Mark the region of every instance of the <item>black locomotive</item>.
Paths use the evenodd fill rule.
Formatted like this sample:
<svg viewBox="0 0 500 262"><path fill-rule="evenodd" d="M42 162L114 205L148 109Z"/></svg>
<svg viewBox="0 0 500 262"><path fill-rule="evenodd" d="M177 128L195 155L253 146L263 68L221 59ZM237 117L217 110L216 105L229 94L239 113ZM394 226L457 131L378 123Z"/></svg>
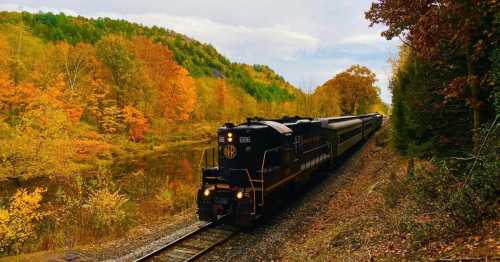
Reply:
<svg viewBox="0 0 500 262"><path fill-rule="evenodd" d="M382 115L376 113L367 115L321 118L316 119L296 117L284 117L280 119L268 120L256 118L248 119L246 123L235 125L228 123L218 129L218 148L204 152L205 164L202 174L202 183L197 197L199 220L212 221L224 215L230 215L238 225L248 225L263 214L264 208L270 206L275 193L300 188L319 169L332 167L338 158L356 144L365 139L379 128L382 122ZM212 152L213 165L209 167L206 152Z"/></svg>

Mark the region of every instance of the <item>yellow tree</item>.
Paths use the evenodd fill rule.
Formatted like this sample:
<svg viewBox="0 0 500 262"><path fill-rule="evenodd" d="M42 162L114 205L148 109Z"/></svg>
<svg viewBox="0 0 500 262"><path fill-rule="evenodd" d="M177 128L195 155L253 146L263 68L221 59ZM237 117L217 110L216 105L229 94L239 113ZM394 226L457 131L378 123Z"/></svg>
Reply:
<svg viewBox="0 0 500 262"><path fill-rule="evenodd" d="M217 82L215 88L215 94L216 108L212 109L217 111L217 119L221 120L225 120L225 115L226 109L228 106L228 93L225 82L222 80L217 80Z"/></svg>
<svg viewBox="0 0 500 262"><path fill-rule="evenodd" d="M327 93L335 93L338 98L338 105L342 114L346 115L359 114L365 113L374 102L379 93L378 88L374 85L376 80L376 75L366 67L358 65L354 65L345 71L338 74L326 83L326 90L334 90L336 91ZM321 93L321 89L318 91Z"/></svg>
<svg viewBox="0 0 500 262"><path fill-rule="evenodd" d="M167 81L164 86L165 88L161 94L162 99L165 107L165 116L169 119L180 121L187 120L191 117L191 114L194 109L197 98L193 80L186 69L180 66L177 66L175 76Z"/></svg>
<svg viewBox="0 0 500 262"><path fill-rule="evenodd" d="M324 84L316 89L312 96L310 97L312 110L313 115L318 116L336 116L341 114L341 111L339 107L339 101L340 103L339 95L339 91L335 84L334 80L329 80Z"/></svg>
<svg viewBox="0 0 500 262"><path fill-rule="evenodd" d="M30 178L47 176L51 178L58 176L67 175L71 174L76 171L76 167L72 161L74 154L71 141L65 130L70 128L64 127L66 120L64 112L52 108L45 110L33 110L24 116L21 125L13 128L0 122L0 130L3 134L0 140L0 151L2 154L0 157L0 180L8 179L16 181L17 183Z"/></svg>
<svg viewBox="0 0 500 262"><path fill-rule="evenodd" d="M204 77L202 78L196 78L195 82L197 98L195 108L193 112L193 118L200 121L208 121L217 119L215 110L211 110L215 105L215 98L213 90L214 82L215 80L212 78Z"/></svg>
<svg viewBox="0 0 500 262"><path fill-rule="evenodd" d="M32 238L36 237L36 224L46 215L40 211L40 204L43 194L46 190L38 187L31 193L24 189L18 189L14 196L12 198L8 209L4 209L0 208L0 254L5 252L18 251L18 250L24 242Z"/></svg>
<svg viewBox="0 0 500 262"><path fill-rule="evenodd" d="M29 72L29 76L25 80L34 83L39 89L46 89L51 87L59 80L58 78L62 72L61 67L63 58L62 54L57 46L52 43L44 43L42 51L40 55L29 62L32 71Z"/></svg>
<svg viewBox="0 0 500 262"><path fill-rule="evenodd" d="M0 164L0 180L6 179L13 180L18 183L26 179L43 176L54 177L68 175L77 171L78 167L72 160L75 152L72 143L73 126L69 120L68 114L65 110L65 103L60 100L61 95L60 86L56 85L43 92L33 89L33 97L24 101L23 111L17 112L17 119L11 123L0 121ZM9 86L9 90L22 90L23 86Z"/></svg>
<svg viewBox="0 0 500 262"><path fill-rule="evenodd" d="M67 88L71 93L72 95L76 95L84 97L88 94L88 86L96 79L105 77L105 72L103 74L102 65L97 58L95 48L89 44L79 43L74 46L70 45L65 42L58 42L56 45L58 51L61 55L61 69Z"/></svg>
<svg viewBox="0 0 500 262"><path fill-rule="evenodd" d="M6 65L10 78L16 85L26 80L32 80L36 71L37 65L41 65L45 64L40 60L44 60L45 56L45 45L41 40L32 36L23 26L13 25L3 25L0 28L0 34L3 39L4 43L2 48L4 57L0 57L4 59L0 64Z"/></svg>
<svg viewBox="0 0 500 262"><path fill-rule="evenodd" d="M131 50L130 41L121 36L109 35L100 40L97 44L97 56L106 66L109 71L110 79L114 97L119 108L127 104L132 103L138 99L142 99L144 95L144 77L141 65L133 51Z"/></svg>

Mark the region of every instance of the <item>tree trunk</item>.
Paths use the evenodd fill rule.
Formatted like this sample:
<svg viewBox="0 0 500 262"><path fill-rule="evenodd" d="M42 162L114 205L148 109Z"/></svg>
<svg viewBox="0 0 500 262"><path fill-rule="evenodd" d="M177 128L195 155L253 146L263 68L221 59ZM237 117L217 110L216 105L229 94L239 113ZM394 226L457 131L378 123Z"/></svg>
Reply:
<svg viewBox="0 0 500 262"><path fill-rule="evenodd" d="M407 172L406 176L409 177L413 176L414 172L414 158L412 157L408 160L407 167Z"/></svg>
<svg viewBox="0 0 500 262"><path fill-rule="evenodd" d="M480 105L478 105L479 99L479 87L476 82L474 78L474 70L472 62L472 58L470 54L470 49L468 45L466 48L467 72L467 84L470 90L470 99L472 103L471 106L473 113L473 138L472 136L473 141L474 151L478 150L478 139L480 135L481 117Z"/></svg>

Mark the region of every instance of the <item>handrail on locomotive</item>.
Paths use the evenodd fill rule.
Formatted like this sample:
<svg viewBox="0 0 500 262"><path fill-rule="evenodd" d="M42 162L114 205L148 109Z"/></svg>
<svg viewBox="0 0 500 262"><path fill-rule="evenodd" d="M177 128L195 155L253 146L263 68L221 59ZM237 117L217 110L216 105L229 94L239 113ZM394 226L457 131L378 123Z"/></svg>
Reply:
<svg viewBox="0 0 500 262"><path fill-rule="evenodd" d="M205 148L204 148L199 162L198 167L200 170L208 168L208 159L209 155L207 153L208 150L210 150L212 157L212 165L209 167L213 168L217 167L216 164L217 164L216 157L217 156L215 147L207 147ZM202 167L202 163L204 159L205 161L205 163L204 167Z"/></svg>
<svg viewBox="0 0 500 262"><path fill-rule="evenodd" d="M261 185L261 201L260 205L264 206L264 169L267 157L266 159L266 157L268 152L273 152L277 151L281 149L281 146L273 148L264 151L261 167L260 173L261 177L260 181Z"/></svg>

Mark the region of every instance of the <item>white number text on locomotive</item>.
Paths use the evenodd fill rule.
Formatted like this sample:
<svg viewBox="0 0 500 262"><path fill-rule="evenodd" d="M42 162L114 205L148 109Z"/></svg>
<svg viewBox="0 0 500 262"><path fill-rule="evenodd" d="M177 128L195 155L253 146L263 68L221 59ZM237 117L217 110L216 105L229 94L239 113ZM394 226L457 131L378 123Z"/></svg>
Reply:
<svg viewBox="0 0 500 262"><path fill-rule="evenodd" d="M239 142L242 143L251 143L251 139L252 138L243 136L239 138Z"/></svg>

